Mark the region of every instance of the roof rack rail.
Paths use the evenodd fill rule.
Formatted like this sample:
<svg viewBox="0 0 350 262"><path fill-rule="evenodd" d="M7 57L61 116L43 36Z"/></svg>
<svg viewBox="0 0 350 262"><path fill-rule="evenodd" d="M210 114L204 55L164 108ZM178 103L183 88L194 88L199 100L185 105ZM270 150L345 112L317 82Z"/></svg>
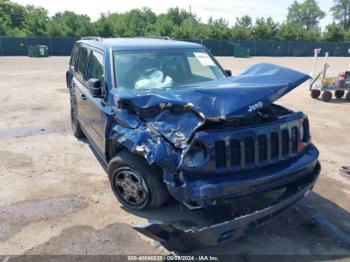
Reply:
<svg viewBox="0 0 350 262"><path fill-rule="evenodd" d="M167 40L171 40L171 37L167 36L140 36L136 38L143 38L158 39Z"/></svg>
<svg viewBox="0 0 350 262"><path fill-rule="evenodd" d="M90 37L82 37L81 40L89 40L102 41L102 38L100 37L88 36Z"/></svg>

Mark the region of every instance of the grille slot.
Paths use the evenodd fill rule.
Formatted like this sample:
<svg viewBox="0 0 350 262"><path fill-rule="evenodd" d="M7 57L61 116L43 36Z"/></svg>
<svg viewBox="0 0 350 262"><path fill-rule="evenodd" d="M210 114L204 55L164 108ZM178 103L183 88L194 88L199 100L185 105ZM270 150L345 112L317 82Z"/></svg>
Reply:
<svg viewBox="0 0 350 262"><path fill-rule="evenodd" d="M230 151L231 165L233 166L240 165L241 159L241 152L240 141L237 139L234 139L230 140Z"/></svg>
<svg viewBox="0 0 350 262"><path fill-rule="evenodd" d="M282 153L283 155L287 155L289 152L289 133L287 129L286 129L282 131Z"/></svg>
<svg viewBox="0 0 350 262"><path fill-rule="evenodd" d="M259 135L258 138L258 144L259 154L259 158L258 156L259 161L267 161L267 140L265 135Z"/></svg>
<svg viewBox="0 0 350 262"><path fill-rule="evenodd" d="M278 157L279 145L278 133L277 132L273 132L270 137L271 141L271 159L277 158Z"/></svg>
<svg viewBox="0 0 350 262"><path fill-rule="evenodd" d="M221 167L225 167L226 165L226 146L224 141L216 141L215 144L215 151L216 163L216 167L220 168Z"/></svg>
<svg viewBox="0 0 350 262"><path fill-rule="evenodd" d="M215 156L216 168L230 168L229 165L233 168L251 168L256 165L265 165L269 163L283 160L296 154L298 149L298 141L300 140L299 133L299 126L294 126L278 131L273 131L255 136L247 136L240 139L236 138L230 139L227 143L223 140L219 140L215 142Z"/></svg>
<svg viewBox="0 0 350 262"><path fill-rule="evenodd" d="M253 137L249 137L245 138L245 163L248 164L254 163L255 150L254 139Z"/></svg>

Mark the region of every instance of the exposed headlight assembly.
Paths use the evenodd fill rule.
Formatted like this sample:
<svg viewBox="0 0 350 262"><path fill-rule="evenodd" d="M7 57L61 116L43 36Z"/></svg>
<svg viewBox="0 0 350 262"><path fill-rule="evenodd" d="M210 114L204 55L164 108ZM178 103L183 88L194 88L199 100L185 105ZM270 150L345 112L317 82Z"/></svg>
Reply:
<svg viewBox="0 0 350 262"><path fill-rule="evenodd" d="M309 124L308 118L306 116L302 121L299 132L300 136L300 141L298 147L298 151L301 152L309 143L310 145L311 140Z"/></svg>
<svg viewBox="0 0 350 262"><path fill-rule="evenodd" d="M302 128L302 133L301 138L303 143L310 143L311 137L310 132L309 121L307 117L305 117L303 121Z"/></svg>
<svg viewBox="0 0 350 262"><path fill-rule="evenodd" d="M184 157L183 160L183 166L184 166L188 168L194 168L199 167L202 165L203 165L207 158L207 152L206 148L202 145L200 144L194 144L194 145L190 147L190 149L186 152Z"/></svg>

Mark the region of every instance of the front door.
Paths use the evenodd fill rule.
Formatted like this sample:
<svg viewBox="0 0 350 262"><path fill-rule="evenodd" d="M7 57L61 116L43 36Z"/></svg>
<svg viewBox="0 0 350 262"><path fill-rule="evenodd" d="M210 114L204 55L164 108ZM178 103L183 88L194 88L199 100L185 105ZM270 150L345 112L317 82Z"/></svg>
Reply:
<svg viewBox="0 0 350 262"><path fill-rule="evenodd" d="M105 88L104 63L104 56L102 52L93 50L90 55L86 76L87 83L89 79L95 78L99 79L101 83L102 93L101 97L93 97L88 91L87 87L84 93L86 97L85 105L84 110L84 117L86 124L86 128L89 136L93 139L94 143L102 153L105 151L105 135L107 120L107 105L105 101L105 97L106 93Z"/></svg>

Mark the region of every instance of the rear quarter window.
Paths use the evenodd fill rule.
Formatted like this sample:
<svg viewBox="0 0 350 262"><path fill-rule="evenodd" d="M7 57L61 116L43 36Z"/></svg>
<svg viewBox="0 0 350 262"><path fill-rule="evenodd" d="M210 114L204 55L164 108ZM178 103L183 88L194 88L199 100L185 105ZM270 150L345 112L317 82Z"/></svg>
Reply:
<svg viewBox="0 0 350 262"><path fill-rule="evenodd" d="M70 60L70 66L74 68L76 65L78 57L79 52L79 48L78 46L74 46L74 48L73 48Z"/></svg>

